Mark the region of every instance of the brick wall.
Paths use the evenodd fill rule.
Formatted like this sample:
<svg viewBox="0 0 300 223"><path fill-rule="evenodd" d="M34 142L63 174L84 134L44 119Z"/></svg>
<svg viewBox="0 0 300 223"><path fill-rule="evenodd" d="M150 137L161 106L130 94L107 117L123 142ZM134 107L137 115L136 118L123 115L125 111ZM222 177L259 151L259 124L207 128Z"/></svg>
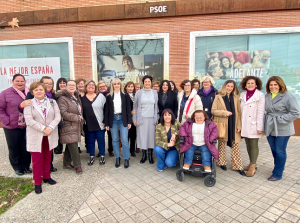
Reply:
<svg viewBox="0 0 300 223"><path fill-rule="evenodd" d="M152 33L169 33L170 39L170 79L174 80L177 84L184 79L188 78L189 72L189 51L190 31L216 30L223 29L240 29L251 28L299 26L300 22L300 10L286 10L284 11L250 12L244 13L213 14L209 15L188 16L157 18L141 19L121 20L103 21L41 25L23 26L13 29L8 27L0 31L0 40L27 39L61 37L73 37L74 51L75 76L90 79L92 75L91 46L91 36Z"/></svg>
<svg viewBox="0 0 300 223"><path fill-rule="evenodd" d="M157 2L166 1L164 0L37 0L1 0L6 2L5 3L1 3L0 12L1 13L28 11L44 10L55 9L76 8L78 7L101 6L108 5L131 4L136 3ZM177 1L181 1L179 0L174 0Z"/></svg>

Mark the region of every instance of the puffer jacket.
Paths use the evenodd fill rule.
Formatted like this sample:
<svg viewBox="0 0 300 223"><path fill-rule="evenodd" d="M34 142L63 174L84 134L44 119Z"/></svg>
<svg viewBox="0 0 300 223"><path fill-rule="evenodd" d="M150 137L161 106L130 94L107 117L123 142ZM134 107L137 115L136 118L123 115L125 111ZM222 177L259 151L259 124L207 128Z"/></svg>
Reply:
<svg viewBox="0 0 300 223"><path fill-rule="evenodd" d="M60 130L60 142L63 144L67 144L79 142L81 141L81 135L84 134L83 131L83 122L79 121L79 117L80 113L75 103L71 101L71 95L67 90L63 90L61 95L58 99L57 101L59 108L61 112L61 116L63 120L64 124L62 128ZM82 109L82 105L79 96L78 92L75 92L75 96L77 100L77 102L80 106Z"/></svg>

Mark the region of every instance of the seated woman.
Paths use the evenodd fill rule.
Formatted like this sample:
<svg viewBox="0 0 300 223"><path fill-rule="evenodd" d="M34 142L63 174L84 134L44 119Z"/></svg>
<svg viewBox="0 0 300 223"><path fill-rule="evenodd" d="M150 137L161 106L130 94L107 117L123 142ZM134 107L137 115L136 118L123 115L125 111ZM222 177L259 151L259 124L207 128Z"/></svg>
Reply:
<svg viewBox="0 0 300 223"><path fill-rule="evenodd" d="M201 150L202 162L205 172L211 172L211 159L212 155L218 161L219 152L216 148L213 142L218 136L218 130L217 126L214 122L210 121L208 115L202 110L197 110L192 114L191 120L187 120L181 127L179 131L179 136L185 137L185 141L180 150L181 153L184 152L185 156L183 169L189 169L192 163L194 152L196 150Z"/></svg>
<svg viewBox="0 0 300 223"><path fill-rule="evenodd" d="M35 192L39 195L42 191L42 180L46 183L52 185L57 183L50 177L51 155L53 150L58 144L58 130L57 126L61 119L60 111L58 106L55 100L50 101L45 94L47 89L45 84L38 82L33 82L30 87L30 91L35 98L31 99L32 103L31 105L24 108L24 115L27 127L26 129L27 145L27 151L31 153L32 159L33 175L33 179L35 183Z"/></svg>
<svg viewBox="0 0 300 223"><path fill-rule="evenodd" d="M179 142L178 132L181 125L175 118L175 116L170 109L164 109L160 118L160 123L156 127L156 147L153 149L157 157L157 171L161 172L168 167L172 167L176 166L179 156L180 143Z"/></svg>

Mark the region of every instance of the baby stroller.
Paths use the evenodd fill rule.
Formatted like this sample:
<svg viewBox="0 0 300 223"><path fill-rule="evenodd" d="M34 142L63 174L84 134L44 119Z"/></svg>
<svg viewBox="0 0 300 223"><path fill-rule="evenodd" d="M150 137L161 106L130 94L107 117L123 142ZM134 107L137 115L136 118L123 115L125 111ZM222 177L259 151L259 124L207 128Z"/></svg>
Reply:
<svg viewBox="0 0 300 223"><path fill-rule="evenodd" d="M201 153L199 150L195 150L192 163L190 168L189 170L183 169L184 161L184 153L180 153L180 169L176 171L176 176L179 181L183 181L184 179L184 175L185 173L198 177L204 177L204 183L207 187L211 187L215 185L216 181L216 161L212 156L212 161L211 172L205 172L202 164L202 160ZM184 141L184 139L182 136L180 140L181 145Z"/></svg>

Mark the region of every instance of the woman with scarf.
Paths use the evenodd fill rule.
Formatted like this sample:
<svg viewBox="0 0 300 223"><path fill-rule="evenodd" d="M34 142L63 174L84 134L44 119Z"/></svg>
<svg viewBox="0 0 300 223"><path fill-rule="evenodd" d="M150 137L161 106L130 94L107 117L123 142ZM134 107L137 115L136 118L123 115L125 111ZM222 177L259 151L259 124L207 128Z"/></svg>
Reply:
<svg viewBox="0 0 300 223"><path fill-rule="evenodd" d="M57 104L55 100L51 101L45 96L46 87L43 83L37 82L33 82L30 87L30 90L33 96L34 95L31 106L27 106L24 110L24 115L27 127L26 131L27 141L27 151L31 153L32 159L33 174L33 178L35 185L35 192L39 195L42 191L42 181L51 185L57 184L55 183L57 182L50 177L51 154L53 153L53 149L58 145L58 130L57 126L61 119L60 111Z"/></svg>
<svg viewBox="0 0 300 223"><path fill-rule="evenodd" d="M198 94L200 96L203 106L203 110L205 111L211 121L212 116L211 111L212 105L215 98L218 93L218 90L213 87L215 83L214 79L210 76L204 76L201 80L202 87L203 88L199 89Z"/></svg>
<svg viewBox="0 0 300 223"><path fill-rule="evenodd" d="M241 175L245 176L245 173L243 169L239 144L241 140L241 113L239 97L239 92L237 88L236 83L232 80L227 80L219 90L219 96L217 94L212 106L213 121L216 123L225 123L225 138L218 138L218 142L219 158L217 163L223 170L227 170L226 163L227 165L226 157L225 142L231 149L231 157L232 169L238 171Z"/></svg>
<svg viewBox="0 0 300 223"><path fill-rule="evenodd" d="M26 96L30 90L25 86L25 79L23 75L19 74L15 74L12 79L13 86L1 92L0 97L0 119L4 132L6 139L9 152L9 157L10 163L14 170L17 175L24 175L24 173L32 173L32 170L30 168L31 158L30 153L26 149L26 125L23 114L18 112L18 107L21 103L24 106L30 105L33 102L29 101L25 101Z"/></svg>
<svg viewBox="0 0 300 223"><path fill-rule="evenodd" d="M46 95L48 99L51 99L56 100L55 91L53 88L54 84L54 82L52 78L48 76L43 76L39 82L45 84L46 88ZM29 100L34 98L34 97L30 91L29 91L27 95L26 96L26 101L25 101L19 105L19 112L23 113L23 111L26 106L31 105L31 100ZM50 171L52 172L56 172L57 170L58 169L53 166L53 154L52 152L51 159L51 164Z"/></svg>
<svg viewBox="0 0 300 223"><path fill-rule="evenodd" d="M135 113L133 107L134 98L135 94L135 87L134 83L130 81L125 84L124 89L125 94L127 94L131 100L130 101L131 111L131 115L133 115ZM128 138L130 141L130 153L132 157L136 157L135 151L136 147L136 127L133 125L131 125L131 127L129 130L128 134Z"/></svg>
<svg viewBox="0 0 300 223"><path fill-rule="evenodd" d="M264 123L265 101L265 95L260 91L262 88L262 81L258 77L252 76L246 76L241 82L241 88L246 91L241 93L240 97L242 117L242 126L244 126L241 131L241 136L245 138L247 149L248 154L250 161L249 165L243 168L247 171L246 176L251 177L255 174L256 170L256 164L259 152L258 143L260 137L261 139L264 128Z"/></svg>

